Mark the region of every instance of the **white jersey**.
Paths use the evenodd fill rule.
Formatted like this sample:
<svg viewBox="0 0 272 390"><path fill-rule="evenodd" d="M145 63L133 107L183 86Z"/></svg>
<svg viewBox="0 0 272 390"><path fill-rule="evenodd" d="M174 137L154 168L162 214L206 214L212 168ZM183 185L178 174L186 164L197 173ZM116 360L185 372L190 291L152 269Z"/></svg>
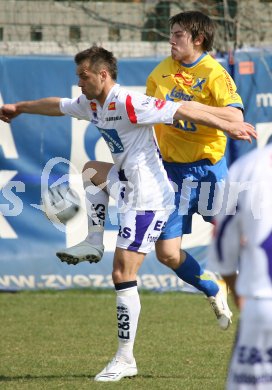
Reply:
<svg viewBox="0 0 272 390"><path fill-rule="evenodd" d="M215 237L211 249L211 269L216 269L223 275L229 275L239 271L236 284L236 290L238 295L250 298L272 298L272 144L262 149L257 149L236 161L230 168L222 210L215 222ZM239 190L240 192L238 199L236 195Z"/></svg>
<svg viewBox="0 0 272 390"><path fill-rule="evenodd" d="M60 106L61 112L76 118L88 120L95 125L106 142L112 154L113 160L118 171L120 180L124 183L129 183L126 187L126 195L131 209L142 210L161 210L173 205L173 190L163 166L158 148L154 138L152 125L156 123L173 123L173 116L181 103L167 102L123 89L116 83L109 93L102 108L96 100L87 100L86 96L82 95L75 99L61 98Z"/></svg>

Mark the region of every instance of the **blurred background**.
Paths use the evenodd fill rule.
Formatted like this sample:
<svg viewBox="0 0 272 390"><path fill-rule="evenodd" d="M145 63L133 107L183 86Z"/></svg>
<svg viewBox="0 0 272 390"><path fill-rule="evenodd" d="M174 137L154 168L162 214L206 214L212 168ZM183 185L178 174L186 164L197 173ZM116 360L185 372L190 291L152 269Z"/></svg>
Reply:
<svg viewBox="0 0 272 390"><path fill-rule="evenodd" d="M165 56L169 54L168 39L168 18L181 11L196 9L208 14L217 24L217 33L214 48L215 52L225 52L231 49L245 48L254 46L263 47L272 45L272 0L216 0L196 1L188 0L184 1L128 0L117 1L71 0L0 0L0 54L16 55L21 54L73 54L82 48L94 43L101 45L114 52L117 57Z"/></svg>

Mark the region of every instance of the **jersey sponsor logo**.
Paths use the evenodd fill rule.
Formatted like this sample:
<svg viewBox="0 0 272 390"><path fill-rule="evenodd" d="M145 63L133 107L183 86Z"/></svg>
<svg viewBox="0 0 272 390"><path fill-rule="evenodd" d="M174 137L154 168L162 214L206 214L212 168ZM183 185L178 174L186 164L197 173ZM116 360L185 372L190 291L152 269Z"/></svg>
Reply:
<svg viewBox="0 0 272 390"><path fill-rule="evenodd" d="M124 148L120 138L116 130L114 129L104 129L98 128L102 137L103 137L107 144L111 152L111 153L115 154L122 153L124 150Z"/></svg>
<svg viewBox="0 0 272 390"><path fill-rule="evenodd" d="M97 112L97 106L95 102L90 102L90 109L91 107L93 118L92 116L91 122L96 125L98 123Z"/></svg>
<svg viewBox="0 0 272 390"><path fill-rule="evenodd" d="M155 105L158 110L162 109L165 105L166 103L166 101L160 99L156 99L155 101Z"/></svg>
<svg viewBox="0 0 272 390"><path fill-rule="evenodd" d="M96 103L92 102L91 101L90 105L92 112L92 117L91 122L96 125L98 123L97 112L97 108Z"/></svg>
<svg viewBox="0 0 272 390"><path fill-rule="evenodd" d="M197 78L196 83L192 86L192 90L193 88L196 92L198 90L200 93L203 89L203 85L206 81L206 79L204 78Z"/></svg>
<svg viewBox="0 0 272 390"><path fill-rule="evenodd" d="M108 109L108 110L112 110L110 111L116 110L116 102L111 102L110 104L109 102Z"/></svg>
<svg viewBox="0 0 272 390"><path fill-rule="evenodd" d="M174 77L177 79L181 79L182 83L187 86L192 86L193 84L193 80L194 82L193 76L186 73L187 72L182 71L181 73L176 73ZM180 80L179 81L180 83Z"/></svg>
<svg viewBox="0 0 272 390"><path fill-rule="evenodd" d="M193 122L185 121L179 121L177 122L176 122L174 127L179 130L181 130L191 132L197 131L197 127L196 126Z"/></svg>
<svg viewBox="0 0 272 390"><path fill-rule="evenodd" d="M92 111L97 111L97 106L95 102L90 102L90 106Z"/></svg>
<svg viewBox="0 0 272 390"><path fill-rule="evenodd" d="M113 116L109 117L106 117L105 120L109 122L110 121L115 121L122 120L122 116Z"/></svg>
<svg viewBox="0 0 272 390"><path fill-rule="evenodd" d="M186 73L187 72L182 71L181 73L175 73L177 74L173 75L176 80L177 78L178 80L176 81L181 82L185 85L190 86L194 85L193 84L193 76ZM168 77L172 76L172 74L162 74L162 78L168 78Z"/></svg>
<svg viewBox="0 0 272 390"><path fill-rule="evenodd" d="M179 100L190 101L193 99L193 95L189 95L183 92L184 91L180 89L176 86L165 96L166 100L171 101Z"/></svg>

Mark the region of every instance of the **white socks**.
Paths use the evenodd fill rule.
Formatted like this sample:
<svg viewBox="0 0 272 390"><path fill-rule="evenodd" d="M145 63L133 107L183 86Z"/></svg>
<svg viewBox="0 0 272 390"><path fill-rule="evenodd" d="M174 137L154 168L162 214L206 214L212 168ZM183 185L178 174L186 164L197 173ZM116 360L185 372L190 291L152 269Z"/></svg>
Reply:
<svg viewBox="0 0 272 390"><path fill-rule="evenodd" d="M88 184L85 184L86 200L86 207L88 218L88 233L86 241L94 245L103 245L103 240L105 220L107 215L109 196L106 192L99 187L94 185L92 182L88 182Z"/></svg>
<svg viewBox="0 0 272 390"><path fill-rule="evenodd" d="M129 363L133 363L134 359L133 353L133 349L141 307L140 302L136 281L131 282L126 282L115 285L117 296L117 312L118 334L119 345L116 357ZM133 285L133 287L129 287L129 285Z"/></svg>
<svg viewBox="0 0 272 390"><path fill-rule="evenodd" d="M107 217L109 198L109 194L115 199L117 199L119 190L119 181L118 174L114 165L110 170L108 174L106 182L99 186L94 185L90 180L84 182L86 207L88 218L88 235L86 241L94 245L103 245L103 240L105 221ZM92 177L92 170L89 171L90 177Z"/></svg>

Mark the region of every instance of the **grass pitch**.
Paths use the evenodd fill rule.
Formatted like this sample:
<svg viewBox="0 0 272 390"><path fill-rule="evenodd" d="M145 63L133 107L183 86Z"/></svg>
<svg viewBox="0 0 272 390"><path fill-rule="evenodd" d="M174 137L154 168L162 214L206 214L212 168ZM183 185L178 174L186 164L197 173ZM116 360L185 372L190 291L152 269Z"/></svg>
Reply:
<svg viewBox="0 0 272 390"><path fill-rule="evenodd" d="M142 308L134 351L139 373L136 378L123 380L116 383L94 383L93 378L108 362L115 354L117 346L115 299L115 291L68 290L70 291L5 293L0 293L0 325L1 337L0 360L0 388L4 390L32 390L49 389L82 390L86 389L151 390L223 390L228 363L235 334L238 314L231 301L231 307L234 312L234 323L228 331L220 330L207 300L201 294L140 292Z"/></svg>

